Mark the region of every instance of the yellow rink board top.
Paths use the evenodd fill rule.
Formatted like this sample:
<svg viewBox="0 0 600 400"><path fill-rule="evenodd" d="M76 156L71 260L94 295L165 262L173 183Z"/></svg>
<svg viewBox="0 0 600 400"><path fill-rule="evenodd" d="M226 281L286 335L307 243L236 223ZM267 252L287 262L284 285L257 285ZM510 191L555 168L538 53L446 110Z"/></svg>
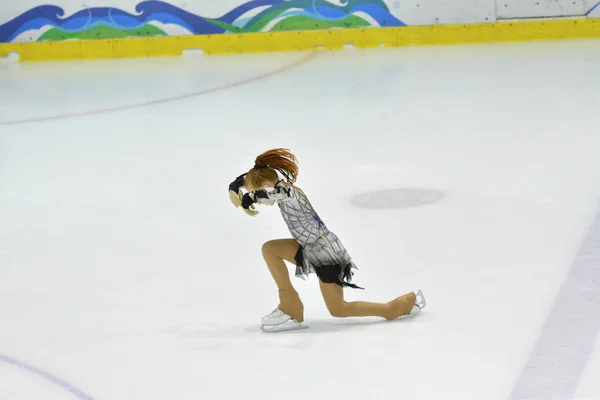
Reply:
<svg viewBox="0 0 600 400"><path fill-rule="evenodd" d="M600 38L600 19L581 19L544 20L452 25L436 25L389 28L374 28L318 30L233 34L146 37L140 38L79 40L44 42L4 43L0 44L0 56L4 57L12 52L19 53L21 61L34 61L142 57L173 56L181 55L184 50L201 50L206 54L228 54L259 52L325 50L343 49L347 44L359 48L449 44L483 43L519 41Z"/></svg>

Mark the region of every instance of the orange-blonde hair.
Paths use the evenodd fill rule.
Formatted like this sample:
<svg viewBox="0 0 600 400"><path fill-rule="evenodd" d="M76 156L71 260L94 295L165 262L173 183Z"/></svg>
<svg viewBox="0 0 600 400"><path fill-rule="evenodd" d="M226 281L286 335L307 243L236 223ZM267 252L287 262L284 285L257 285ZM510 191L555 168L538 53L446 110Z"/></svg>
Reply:
<svg viewBox="0 0 600 400"><path fill-rule="evenodd" d="M297 158L287 149L279 148L266 151L258 156L255 161L255 166L246 174L244 186L250 191L259 190L266 182L271 182L275 183L279 180L278 171L292 184L296 181L298 174Z"/></svg>

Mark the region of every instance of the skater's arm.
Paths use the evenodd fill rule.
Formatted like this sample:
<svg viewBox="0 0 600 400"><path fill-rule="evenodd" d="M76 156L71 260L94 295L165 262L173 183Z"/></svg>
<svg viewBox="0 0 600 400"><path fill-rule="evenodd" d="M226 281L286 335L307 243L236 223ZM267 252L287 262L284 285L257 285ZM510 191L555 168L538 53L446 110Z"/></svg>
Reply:
<svg viewBox="0 0 600 400"><path fill-rule="evenodd" d="M293 187L287 185L279 181L274 188L262 189L253 192L255 195L256 199L273 200L285 201L291 198L292 194Z"/></svg>
<svg viewBox="0 0 600 400"><path fill-rule="evenodd" d="M276 184L274 188L270 189L262 189L247 193L243 195L242 202L242 207L247 209L253 204L257 203L260 199L267 200L274 200L285 201L291 198L293 188L284 184L280 183Z"/></svg>
<svg viewBox="0 0 600 400"><path fill-rule="evenodd" d="M229 184L229 190L238 193L243 186L244 188L246 173L244 173L236 178L234 181Z"/></svg>
<svg viewBox="0 0 600 400"><path fill-rule="evenodd" d="M242 200L243 196L241 190L244 186L246 174L241 174L243 175L238 176L234 181L229 184L229 196L230 200L234 205L234 206L238 207L242 204Z"/></svg>

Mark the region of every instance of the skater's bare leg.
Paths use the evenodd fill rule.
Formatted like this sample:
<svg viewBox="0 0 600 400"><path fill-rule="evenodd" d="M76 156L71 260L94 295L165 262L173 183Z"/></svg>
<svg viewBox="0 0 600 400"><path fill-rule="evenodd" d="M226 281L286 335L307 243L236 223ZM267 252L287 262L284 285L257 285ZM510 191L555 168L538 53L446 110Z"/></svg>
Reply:
<svg viewBox="0 0 600 400"><path fill-rule="evenodd" d="M325 283L319 280L321 292L327 308L332 316L340 318L353 317L376 316L391 320L403 315L409 314L416 301L416 296L414 292L407 293L387 303L377 303L358 301L360 302L345 302L344 297L343 288L337 284L333 283Z"/></svg>
<svg viewBox="0 0 600 400"><path fill-rule="evenodd" d="M304 322L304 307L297 292L291 282L289 272L284 260L285 260L295 265L295 255L299 248L297 241L293 239L277 239L265 243L262 248L263 257L278 288L280 302L278 308L283 312L299 322Z"/></svg>

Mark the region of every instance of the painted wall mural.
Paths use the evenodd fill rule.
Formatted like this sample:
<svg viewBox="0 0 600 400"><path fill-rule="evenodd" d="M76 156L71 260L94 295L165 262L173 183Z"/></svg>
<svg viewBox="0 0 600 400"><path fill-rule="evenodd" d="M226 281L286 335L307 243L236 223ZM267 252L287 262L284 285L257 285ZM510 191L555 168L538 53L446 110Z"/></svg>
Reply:
<svg viewBox="0 0 600 400"><path fill-rule="evenodd" d="M52 5L42 5L31 9L8 22L0 25L0 42L45 41L134 37L175 35L248 33L255 32L368 27L383 27L404 26L404 23L392 15L383 0L254 0L242 4L218 18L207 18L189 12L171 4L160 1L143 1L136 6L133 14L118 8L108 7L85 8L67 17L62 8Z"/></svg>
<svg viewBox="0 0 600 400"><path fill-rule="evenodd" d="M117 0L111 4L103 0L92 0L96 3L94 7L82 6L80 0L53 0L54 4L39 4L37 0L0 1L0 42L48 41L177 35L249 33L254 32L381 27L395 27L409 25L430 25L434 24L496 22L496 10L499 0L386 0L187 0L179 7L173 3L180 0L151 1L129 0ZM583 0L587 18L600 18L600 0Z"/></svg>

